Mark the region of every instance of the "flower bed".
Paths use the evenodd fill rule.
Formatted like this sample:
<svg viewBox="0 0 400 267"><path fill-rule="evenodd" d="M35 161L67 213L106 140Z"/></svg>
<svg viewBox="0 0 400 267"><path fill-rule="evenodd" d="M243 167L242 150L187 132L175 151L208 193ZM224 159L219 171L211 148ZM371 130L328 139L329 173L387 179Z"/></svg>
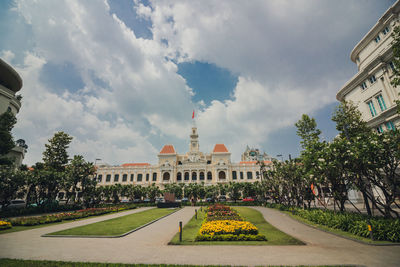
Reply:
<svg viewBox="0 0 400 267"><path fill-rule="evenodd" d="M265 241L266 237L258 233L258 228L251 223L243 220L243 218L233 209L227 206L219 204L215 204L217 205L210 206L207 211L207 215L201 226L198 234L195 241Z"/></svg>
<svg viewBox="0 0 400 267"><path fill-rule="evenodd" d="M73 220L87 217L92 216L96 216L113 212L116 212L134 208L137 207L119 206L113 206L115 207L97 208L92 208L84 209L72 212L65 212L56 214L46 215L34 217L23 217L10 219L11 224L17 226L28 226L58 222L65 220Z"/></svg>
<svg viewBox="0 0 400 267"><path fill-rule="evenodd" d="M243 220L237 212L229 207L224 205L219 204L215 204L215 205L209 207L207 213L207 221L224 220L230 220L241 221Z"/></svg>
<svg viewBox="0 0 400 267"><path fill-rule="evenodd" d="M11 223L6 221L1 221L0 219L0 230L3 230L8 229L12 227Z"/></svg>

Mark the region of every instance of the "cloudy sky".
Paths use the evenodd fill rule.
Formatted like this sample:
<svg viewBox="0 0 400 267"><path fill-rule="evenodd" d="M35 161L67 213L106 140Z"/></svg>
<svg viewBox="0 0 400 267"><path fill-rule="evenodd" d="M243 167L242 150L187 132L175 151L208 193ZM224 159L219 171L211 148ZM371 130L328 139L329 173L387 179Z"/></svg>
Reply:
<svg viewBox="0 0 400 267"><path fill-rule="evenodd" d="M395 1L391 0L275 0L245 1L225 0L211 1L66 0L21 1L3 0L0 4L0 57L13 66L20 74L24 82L22 107L18 115L18 122L13 132L16 139L25 139L29 147L24 163L29 165L41 160L45 142L57 131L65 131L74 137L69 151L70 155L81 154L89 161L99 158L110 164L121 164L127 162L157 162L157 154L164 144L173 144L179 153L185 153L188 149L192 110L196 110L196 118L200 139L200 149L205 152L211 151L215 143L224 143L232 153L232 161L238 161L246 145L259 148L274 156L281 154L286 157L299 154L299 142L294 124L304 112L315 117L326 141L336 135L335 127L330 118L336 103L335 95L344 83L357 72L356 66L349 58L350 51Z"/></svg>

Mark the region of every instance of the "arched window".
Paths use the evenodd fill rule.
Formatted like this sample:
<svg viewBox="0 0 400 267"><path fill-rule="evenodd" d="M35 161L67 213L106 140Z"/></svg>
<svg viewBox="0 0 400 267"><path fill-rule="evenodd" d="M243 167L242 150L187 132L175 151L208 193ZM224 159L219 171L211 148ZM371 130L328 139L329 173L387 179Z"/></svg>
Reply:
<svg viewBox="0 0 400 267"><path fill-rule="evenodd" d="M184 176L184 180L187 181L189 180L189 172L185 172Z"/></svg>
<svg viewBox="0 0 400 267"><path fill-rule="evenodd" d="M157 181L157 174L155 171L153 174L152 181Z"/></svg>
<svg viewBox="0 0 400 267"><path fill-rule="evenodd" d="M259 171L256 171L256 179L259 179L260 177L260 175Z"/></svg>
<svg viewBox="0 0 400 267"><path fill-rule="evenodd" d="M122 179L123 182L126 182L127 180L127 174L123 174Z"/></svg>
<svg viewBox="0 0 400 267"><path fill-rule="evenodd" d="M212 174L213 173L209 172L207 174L207 180L212 180Z"/></svg>
<svg viewBox="0 0 400 267"><path fill-rule="evenodd" d="M177 175L177 181L181 181L182 180L182 176L181 172L178 172Z"/></svg>
<svg viewBox="0 0 400 267"><path fill-rule="evenodd" d="M218 175L218 178L221 179L226 179L226 175L224 171L220 171Z"/></svg>
<svg viewBox="0 0 400 267"><path fill-rule="evenodd" d="M143 174L138 174L137 177L137 182L141 182L142 180L142 178Z"/></svg>
<svg viewBox="0 0 400 267"><path fill-rule="evenodd" d="M170 179L170 173L169 172L165 172L163 175L163 180L166 181Z"/></svg>
<svg viewBox="0 0 400 267"><path fill-rule="evenodd" d="M119 180L119 174L115 174L114 177L114 182L118 182Z"/></svg>
<svg viewBox="0 0 400 267"><path fill-rule="evenodd" d="M204 172L200 172L199 177L200 180L204 180L205 179Z"/></svg>
<svg viewBox="0 0 400 267"><path fill-rule="evenodd" d="M192 180L197 180L197 173L196 172L192 172Z"/></svg>
<svg viewBox="0 0 400 267"><path fill-rule="evenodd" d="M253 173L251 172L247 172L247 179L252 179L253 174L252 176Z"/></svg>

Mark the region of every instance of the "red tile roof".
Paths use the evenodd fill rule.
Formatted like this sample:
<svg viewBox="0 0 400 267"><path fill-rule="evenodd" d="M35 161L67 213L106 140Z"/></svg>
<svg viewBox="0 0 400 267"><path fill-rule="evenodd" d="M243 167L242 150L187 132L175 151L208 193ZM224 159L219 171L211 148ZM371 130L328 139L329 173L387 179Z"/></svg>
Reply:
<svg viewBox="0 0 400 267"><path fill-rule="evenodd" d="M151 164L147 163L127 163L120 165L123 167L138 166L148 166Z"/></svg>
<svg viewBox="0 0 400 267"><path fill-rule="evenodd" d="M160 154L176 154L175 150L173 146L174 145L164 145L164 146L160 152Z"/></svg>
<svg viewBox="0 0 400 267"><path fill-rule="evenodd" d="M213 150L213 153L220 152L224 153L228 153L229 152L225 145L223 144L216 144Z"/></svg>
<svg viewBox="0 0 400 267"><path fill-rule="evenodd" d="M256 161L241 161L240 164L247 164L254 165L258 162ZM271 161L264 161L264 164L268 165L266 164L270 164L273 162Z"/></svg>

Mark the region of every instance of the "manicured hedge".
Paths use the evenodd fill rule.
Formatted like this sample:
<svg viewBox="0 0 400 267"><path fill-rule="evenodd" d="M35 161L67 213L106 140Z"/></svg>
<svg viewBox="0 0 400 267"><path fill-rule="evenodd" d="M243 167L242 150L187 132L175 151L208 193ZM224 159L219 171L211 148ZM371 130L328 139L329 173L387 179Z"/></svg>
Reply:
<svg viewBox="0 0 400 267"><path fill-rule="evenodd" d="M198 235L195 240L198 241L265 241L267 240L265 236L260 234L253 235L245 234L236 235L234 234L211 235L206 234L204 235Z"/></svg>
<svg viewBox="0 0 400 267"><path fill-rule="evenodd" d="M10 222L0 220L0 231L3 230L11 228L12 226Z"/></svg>
<svg viewBox="0 0 400 267"><path fill-rule="evenodd" d="M361 237L369 237L368 224L367 225L368 215L348 212L337 212L330 210L325 210L313 208L314 209L304 209L277 204L267 203L267 207L276 208L285 211L292 211L297 215L312 222L332 228L348 232ZM374 239L378 240L396 242L400 242L400 220L396 219L389 219L381 217L370 217L370 221L372 228Z"/></svg>
<svg viewBox="0 0 400 267"><path fill-rule="evenodd" d="M5 210L1 210L0 213L0 217L4 218L31 215L45 213L55 212L68 211L79 210L83 208L82 205L76 204L70 204L66 205L46 205L34 207L27 207L19 209L12 209L6 208Z"/></svg>

